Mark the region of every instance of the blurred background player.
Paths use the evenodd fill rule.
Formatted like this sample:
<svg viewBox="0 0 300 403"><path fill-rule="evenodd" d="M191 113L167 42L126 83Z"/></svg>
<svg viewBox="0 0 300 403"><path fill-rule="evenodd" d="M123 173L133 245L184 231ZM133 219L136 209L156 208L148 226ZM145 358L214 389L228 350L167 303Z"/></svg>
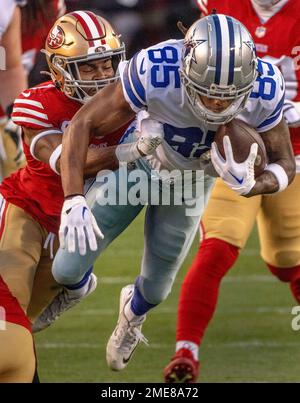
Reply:
<svg viewBox="0 0 300 403"><path fill-rule="evenodd" d="M177 29L176 23L179 19L183 21L186 26L190 26L198 16L197 8L193 0L91 0L66 0L68 11L79 8L100 11L114 26L118 27L126 44L126 54L131 57L142 48L146 48L152 44L165 40L167 38L179 38L180 34Z"/></svg>
<svg viewBox="0 0 300 403"><path fill-rule="evenodd" d="M39 84L46 79L41 73L41 70L47 70L47 64L44 55L40 52L44 45L50 29L56 20L66 12L65 0L27 0L26 4L21 8L22 18L22 62L28 76L29 87Z"/></svg>
<svg viewBox="0 0 300 403"><path fill-rule="evenodd" d="M300 35L300 0L294 0L198 0L200 10L205 15L210 13L214 7L220 13L229 14L243 22L250 31L256 44L257 53L262 59L270 61L281 69L286 83L286 102L284 106L284 116L289 126L298 172L292 184L284 192L271 196L259 196L248 199L237 196L219 179L216 183L202 221L202 242L198 253L183 282L179 302L176 338L176 353L171 362L164 370L165 382L192 382L196 380L199 368L198 351L206 329L215 311L221 281L238 257L240 249L244 247L257 218L261 249L261 256L272 273L280 280L289 283L294 298L300 305L300 210L299 206L300 192L300 63L296 64L297 46L299 53Z"/></svg>
<svg viewBox="0 0 300 403"><path fill-rule="evenodd" d="M57 18L65 12L65 5L64 0L52 0L48 1L44 0L16 0L10 3L15 3L15 10L20 16L21 20L20 24L21 30L20 34L21 40L22 64L25 70L29 86L35 85L44 81L44 77L40 74L40 70L46 70L45 58L39 53L44 44L49 30ZM9 101L9 105L0 105L0 113L2 148L2 152L0 157L2 168L2 178L6 177L11 173L25 164L25 158L23 152L20 128L11 121L10 117L12 104L16 96L22 91L19 90L27 88L27 84L18 90ZM12 33L12 37L16 38L16 33ZM15 50L20 49L20 44ZM21 7L19 11L17 6Z"/></svg>
<svg viewBox="0 0 300 403"><path fill-rule="evenodd" d="M0 44L1 48L0 85L0 179L8 174L12 167L16 168L16 164L14 160L17 156L18 152L15 144L8 135L4 135L4 130L7 124L7 120L6 115L3 111L9 110L14 100L21 91L27 87L27 78L22 63L21 27L21 12L15 0L2 0L0 7Z"/></svg>
<svg viewBox="0 0 300 403"><path fill-rule="evenodd" d="M13 121L22 128L24 150L27 161L27 165L4 180L0 189L0 305L9 308L6 318L7 322L7 330L0 333L0 382L31 382L36 364L30 323L27 316L33 320L48 304L59 290L51 275L52 258L58 246L55 238L60 222L60 214L64 198L59 173L59 162L63 132L73 116L87 100L101 88L119 78L116 72L119 62L125 59L125 46L111 26L105 19L90 12L77 11L62 17L55 23L47 38L45 51L51 73L52 80L24 91L15 101L12 116ZM124 132L127 124L108 136L94 137L89 149L85 170L86 177L95 177L100 169L116 169L120 165L115 153L116 146ZM80 299L90 294L96 287L96 277L89 273L82 284L87 286L81 289ZM139 151L138 143L136 147L118 146L134 154L135 158L147 154ZM10 344L10 340L16 341L21 351L16 348L14 353L14 344Z"/></svg>

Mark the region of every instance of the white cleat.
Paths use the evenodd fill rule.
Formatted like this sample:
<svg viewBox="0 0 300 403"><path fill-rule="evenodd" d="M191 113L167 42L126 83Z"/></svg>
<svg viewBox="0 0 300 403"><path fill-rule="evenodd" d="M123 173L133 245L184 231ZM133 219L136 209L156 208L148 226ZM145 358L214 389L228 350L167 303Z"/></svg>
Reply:
<svg viewBox="0 0 300 403"><path fill-rule="evenodd" d="M97 285L97 277L92 273L89 278L88 287L85 293L79 297L73 298L65 287L53 300L50 304L41 314L32 325L32 330L34 334L48 327L55 321L65 312L77 304L84 299L89 295L96 289Z"/></svg>
<svg viewBox="0 0 300 403"><path fill-rule="evenodd" d="M109 368L115 371L120 371L126 367L139 343L142 342L148 345L148 341L141 332L142 325L146 318L146 315L140 316L133 320L129 321L125 315L124 310L127 303L130 303L134 290L134 285L128 285L122 289L120 297L120 303L118 323L108 342L106 350L106 358Z"/></svg>

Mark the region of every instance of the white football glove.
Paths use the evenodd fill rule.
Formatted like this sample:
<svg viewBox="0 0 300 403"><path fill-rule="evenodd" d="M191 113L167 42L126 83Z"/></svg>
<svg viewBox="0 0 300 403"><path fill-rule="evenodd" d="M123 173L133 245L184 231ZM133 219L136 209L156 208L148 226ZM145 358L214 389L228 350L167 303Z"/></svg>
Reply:
<svg viewBox="0 0 300 403"><path fill-rule="evenodd" d="M145 118L145 113L138 114L144 116L143 120L139 119L137 123L136 134L138 139L135 143L122 144L118 145L116 149L116 155L119 161L128 163L136 160L142 157L152 155L155 151L157 147L161 144L163 139L164 133L163 125L155 120L149 118Z"/></svg>
<svg viewBox="0 0 300 403"><path fill-rule="evenodd" d="M223 143L225 155L225 160L221 155L215 142L212 144L211 153L211 159L215 169L226 184L233 190L241 195L247 195L255 185L254 165L258 150L258 146L256 143L251 146L249 155L245 161L241 163L237 163L234 159L233 152L229 136L224 136Z"/></svg>
<svg viewBox="0 0 300 403"><path fill-rule="evenodd" d="M162 142L162 138L159 136L150 138L142 135L138 140L137 144L137 148L140 154L145 155L151 155L161 143Z"/></svg>
<svg viewBox="0 0 300 403"><path fill-rule="evenodd" d="M138 147L139 151L146 155L151 155L155 150L161 143L164 137L164 130L163 125L159 122L155 120L150 118L148 112L143 111L138 114L137 121L137 130L140 134L137 147Z"/></svg>
<svg viewBox="0 0 300 403"><path fill-rule="evenodd" d="M103 239L104 237L94 217L87 204L85 197L79 195L66 200L63 205L61 216L61 222L59 232L60 247L63 249L67 248L69 253L74 253L76 249L76 238L78 242L78 247L80 255L84 256L86 253L86 248L87 242L92 251L97 251L97 241L96 237Z"/></svg>

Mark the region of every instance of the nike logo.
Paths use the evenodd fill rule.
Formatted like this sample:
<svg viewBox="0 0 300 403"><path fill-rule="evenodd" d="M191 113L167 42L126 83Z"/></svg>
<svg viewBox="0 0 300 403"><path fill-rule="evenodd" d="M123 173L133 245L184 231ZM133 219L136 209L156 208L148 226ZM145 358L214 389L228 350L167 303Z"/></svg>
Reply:
<svg viewBox="0 0 300 403"><path fill-rule="evenodd" d="M22 95L27 98L31 96L31 92L27 93L22 92Z"/></svg>
<svg viewBox="0 0 300 403"><path fill-rule="evenodd" d="M84 207L82 211L82 217L84 220L84 215L85 213L88 209L85 207Z"/></svg>
<svg viewBox="0 0 300 403"><path fill-rule="evenodd" d="M244 179L244 177L243 177L240 179L232 173L229 171L229 174L240 184L242 184Z"/></svg>
<svg viewBox="0 0 300 403"><path fill-rule="evenodd" d="M144 63L145 59L143 59L140 67L140 71L139 71L141 75L145 74L146 72L146 70L144 68Z"/></svg>
<svg viewBox="0 0 300 403"><path fill-rule="evenodd" d="M139 344L139 342L134 348L130 355L126 358L123 357L123 364L127 364L130 360L132 356Z"/></svg>

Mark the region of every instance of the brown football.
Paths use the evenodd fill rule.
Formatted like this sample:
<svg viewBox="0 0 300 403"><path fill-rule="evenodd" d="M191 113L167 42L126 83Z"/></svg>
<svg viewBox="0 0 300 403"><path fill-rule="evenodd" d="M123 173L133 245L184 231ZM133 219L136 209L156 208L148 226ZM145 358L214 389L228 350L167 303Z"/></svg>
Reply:
<svg viewBox="0 0 300 403"><path fill-rule="evenodd" d="M223 138L226 134L229 136L231 143L235 160L235 161L239 163L245 161L249 154L251 146L254 142L258 144L258 151L257 156L255 162L255 177L261 175L265 168L267 163L268 163L268 159L264 143L259 133L254 129L244 122L238 119L235 119L226 125L220 126L216 134L214 139L222 156L225 157L223 143Z"/></svg>

